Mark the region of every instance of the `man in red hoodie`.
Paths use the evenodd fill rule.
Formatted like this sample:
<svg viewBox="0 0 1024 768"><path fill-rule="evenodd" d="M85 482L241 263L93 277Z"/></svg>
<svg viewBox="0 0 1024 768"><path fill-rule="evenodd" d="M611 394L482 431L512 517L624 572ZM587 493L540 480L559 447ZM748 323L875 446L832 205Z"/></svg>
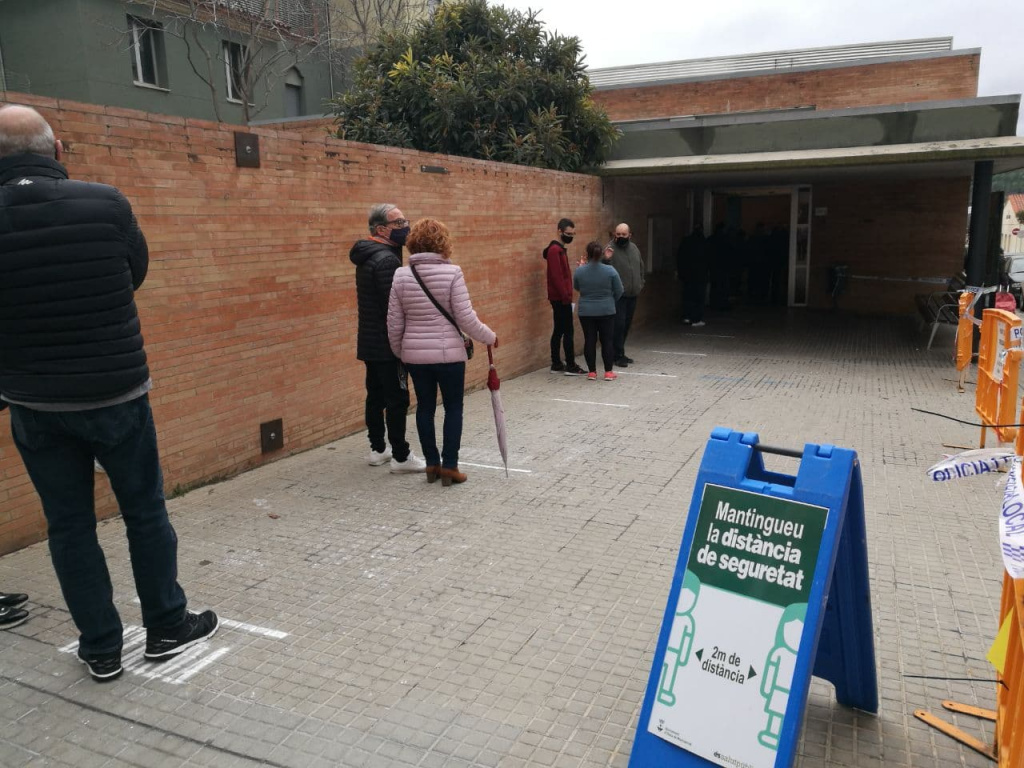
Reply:
<svg viewBox="0 0 1024 768"><path fill-rule="evenodd" d="M548 296L553 312L553 333L551 337L551 373L561 373L572 376L585 375L585 371L575 363L573 316L573 292L572 273L567 255L566 246L573 241L575 230L574 221L564 217L557 224L559 240L554 240L545 248L543 255L547 263L547 284ZM564 349L565 363L561 361L559 348L561 344Z"/></svg>

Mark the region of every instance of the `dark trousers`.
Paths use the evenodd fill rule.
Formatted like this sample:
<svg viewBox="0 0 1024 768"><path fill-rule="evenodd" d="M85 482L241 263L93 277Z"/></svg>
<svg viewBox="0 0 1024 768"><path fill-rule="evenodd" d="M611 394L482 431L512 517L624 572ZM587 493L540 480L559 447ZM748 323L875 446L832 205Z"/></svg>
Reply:
<svg viewBox="0 0 1024 768"><path fill-rule="evenodd" d="M606 316L581 316L580 320L584 334L584 355L589 372L596 372L596 351L598 338L600 338L603 367L605 371L612 371L615 357L614 350L614 335L616 315L608 315Z"/></svg>
<svg viewBox="0 0 1024 768"><path fill-rule="evenodd" d="M566 365L571 366L575 359L573 313L571 304L562 304L561 302L551 301L553 316L553 331L550 342L551 348L551 360L553 365L560 364L560 344L564 351Z"/></svg>
<svg viewBox="0 0 1024 768"><path fill-rule="evenodd" d="M618 300L616 305L615 326L614 335L615 359L625 357L625 345L637 304L637 297L622 296Z"/></svg>
<svg viewBox="0 0 1024 768"><path fill-rule="evenodd" d="M712 309L719 310L729 310L731 307L729 299L729 275L727 271L720 270L716 272L713 271L710 278L710 304Z"/></svg>
<svg viewBox="0 0 1024 768"><path fill-rule="evenodd" d="M412 377L417 399L416 424L424 459L429 467L440 465L446 468L457 468L463 423L463 402L465 371L465 362L407 365L409 372ZM440 389L444 412L442 433L443 446L440 454L436 442L435 421L437 390Z"/></svg>
<svg viewBox="0 0 1024 768"><path fill-rule="evenodd" d="M103 552L97 539L94 503L94 456L105 469L124 520L136 590L140 599L143 624L147 627L172 627L183 620L187 599L177 580L177 537L167 515L155 428L147 395L126 403L99 409L71 412L42 412L11 404L12 433L30 478L40 498L47 521L51 559L67 605L80 634L80 652L84 654L112 653L121 650L123 627L113 601L113 589Z"/></svg>
<svg viewBox="0 0 1024 768"><path fill-rule="evenodd" d="M688 280L683 284L682 295L683 302L682 311L683 318L695 323L703 320L707 283L702 281L694 280Z"/></svg>
<svg viewBox="0 0 1024 768"><path fill-rule="evenodd" d="M385 430L392 449L392 457L399 462L407 460L410 450L406 437L406 420L410 402L406 371L399 360L386 361L366 361L366 387L365 420L372 450L381 453L386 449Z"/></svg>

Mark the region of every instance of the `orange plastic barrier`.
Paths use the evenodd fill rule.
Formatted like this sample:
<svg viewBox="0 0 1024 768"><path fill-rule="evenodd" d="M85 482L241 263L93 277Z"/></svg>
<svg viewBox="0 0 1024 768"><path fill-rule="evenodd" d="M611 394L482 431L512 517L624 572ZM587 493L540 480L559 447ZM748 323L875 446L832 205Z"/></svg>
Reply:
<svg viewBox="0 0 1024 768"><path fill-rule="evenodd" d="M1004 570L1004 577L999 626L1001 626L1007 615L1016 605L1015 622L1011 629L1003 674L998 677L995 746L999 768L1018 768L1024 765L1024 601L1024 580L1014 580Z"/></svg>
<svg viewBox="0 0 1024 768"><path fill-rule="evenodd" d="M956 368L960 373L958 384L958 392L964 392L967 373L967 369L972 359L973 354L974 324L972 316L970 312L975 295L974 293L965 291L959 295L959 316L956 341Z"/></svg>
<svg viewBox="0 0 1024 768"><path fill-rule="evenodd" d="M1021 359L1022 320L1014 313L996 309L984 309L983 315L978 363L978 380L976 392L976 411L982 420L980 447L985 447L986 428L994 428L998 441L1005 442L1013 440L1017 433L1016 428L995 426L1016 423L1016 400Z"/></svg>

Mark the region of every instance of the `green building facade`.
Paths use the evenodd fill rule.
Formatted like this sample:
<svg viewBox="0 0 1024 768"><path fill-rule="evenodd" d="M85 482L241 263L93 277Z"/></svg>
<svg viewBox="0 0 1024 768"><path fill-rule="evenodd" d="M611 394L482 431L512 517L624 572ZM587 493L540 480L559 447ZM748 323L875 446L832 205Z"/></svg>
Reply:
<svg viewBox="0 0 1024 768"><path fill-rule="evenodd" d="M174 1L135 3L119 0L0 0L0 89L97 104L235 123L324 114L323 101L331 96L334 83L328 46L310 42L321 29L308 14L289 14L287 1L279 4L279 25L260 24L260 34L254 34L254 25L242 15L209 20L200 27L176 14ZM255 62L248 77L243 72L248 58Z"/></svg>

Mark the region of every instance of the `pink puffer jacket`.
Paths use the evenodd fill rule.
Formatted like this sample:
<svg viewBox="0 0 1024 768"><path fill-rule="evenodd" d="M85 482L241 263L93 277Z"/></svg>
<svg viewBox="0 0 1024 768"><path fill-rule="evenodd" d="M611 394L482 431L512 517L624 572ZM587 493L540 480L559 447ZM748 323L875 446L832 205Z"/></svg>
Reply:
<svg viewBox="0 0 1024 768"><path fill-rule="evenodd" d="M388 333L390 345L395 355L405 363L419 364L463 362L467 360L464 343L456 329L436 308L420 287L409 267L401 267L395 272L390 295L388 314ZM462 332L481 343L492 345L496 338L493 331L479 320L472 306L461 268L436 253L411 254L410 262L435 298L454 318Z"/></svg>

